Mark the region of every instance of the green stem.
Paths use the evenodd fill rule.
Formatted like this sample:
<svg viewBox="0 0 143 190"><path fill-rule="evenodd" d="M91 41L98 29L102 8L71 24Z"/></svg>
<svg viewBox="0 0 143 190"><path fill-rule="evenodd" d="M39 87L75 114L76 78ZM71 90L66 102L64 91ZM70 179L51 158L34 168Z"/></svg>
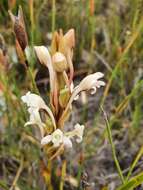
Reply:
<svg viewBox="0 0 143 190"><path fill-rule="evenodd" d="M31 0L29 1L30 5L30 14L31 28L31 44L33 48L34 40L34 34L35 30L34 17L34 4L33 6L34 2L35 1Z"/></svg>
<svg viewBox="0 0 143 190"><path fill-rule="evenodd" d="M39 92L36 85L32 72L30 68L28 66L28 72L32 82L33 89L35 93L39 94Z"/></svg>
<svg viewBox="0 0 143 190"><path fill-rule="evenodd" d="M52 0L52 32L53 34L55 29L55 25L56 11L56 0Z"/></svg>
<svg viewBox="0 0 143 190"><path fill-rule="evenodd" d="M107 116L107 115L101 106L102 113L103 111L105 122L106 122L108 137L109 141L111 145L112 153L115 164L119 175L123 184L124 184L125 180L124 179L124 175L123 177L122 171L120 167L119 162L117 158L115 148L112 137L110 126Z"/></svg>
<svg viewBox="0 0 143 190"><path fill-rule="evenodd" d="M136 165L139 160L143 154L143 146L142 146L134 161L130 168L125 181L127 182L129 179L132 173L132 172Z"/></svg>

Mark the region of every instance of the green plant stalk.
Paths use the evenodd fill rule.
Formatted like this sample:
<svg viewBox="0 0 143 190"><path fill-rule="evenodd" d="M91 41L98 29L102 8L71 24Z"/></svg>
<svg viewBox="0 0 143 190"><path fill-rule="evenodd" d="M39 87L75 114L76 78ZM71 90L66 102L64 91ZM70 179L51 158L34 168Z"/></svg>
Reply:
<svg viewBox="0 0 143 190"><path fill-rule="evenodd" d="M53 34L55 30L55 26L56 14L56 0L52 0L52 34Z"/></svg>
<svg viewBox="0 0 143 190"><path fill-rule="evenodd" d="M106 121L107 130L108 138L111 145L112 153L115 164L119 175L122 182L124 185L125 180L124 179L124 175L123 177L122 171L120 167L119 162L117 158L115 148L112 137L110 126L107 116L105 112L102 107L101 105L101 109L104 115L105 123Z"/></svg>
<svg viewBox="0 0 143 190"><path fill-rule="evenodd" d="M131 176L132 172L136 165L139 160L143 154L143 146L142 146L135 159L130 168L126 178L125 181L127 182L128 181L130 176Z"/></svg>
<svg viewBox="0 0 143 190"><path fill-rule="evenodd" d="M124 62L124 59L127 54L132 46L133 46L134 43L138 37L140 33L141 28L142 30L143 22L143 17L142 17L140 22L136 30L130 39L130 40L121 56L114 69L111 75L111 77L110 77L105 89L101 103L101 105L103 105L107 96L112 83L114 78L115 78L120 67Z"/></svg>
<svg viewBox="0 0 143 190"><path fill-rule="evenodd" d="M60 190L63 190L64 188L64 179L66 175L66 160L64 160L62 167L62 171L60 185Z"/></svg>
<svg viewBox="0 0 143 190"><path fill-rule="evenodd" d="M119 190L132 190L138 186L143 183L143 172L140 173L140 174L136 176L129 180L129 181L118 188L116 189Z"/></svg>
<svg viewBox="0 0 143 190"><path fill-rule="evenodd" d="M139 89L140 91L140 89L143 85L143 80L140 81L136 83L138 84L135 85L130 93L130 94L127 95L117 107L117 110L115 115L119 114L120 113L126 108L129 103L129 102L134 95L135 97L135 93L136 94Z"/></svg>
<svg viewBox="0 0 143 190"><path fill-rule="evenodd" d="M139 128L142 118L142 108L143 104L142 101L143 93L143 89L141 92L141 87L137 92L135 100L135 109L133 113L133 117L132 126L137 129Z"/></svg>
<svg viewBox="0 0 143 190"><path fill-rule="evenodd" d="M35 1L31 0L29 2L30 10L30 14L31 28L31 44L33 48L34 40L35 27L34 20L34 9L33 8L34 4L33 6L34 2Z"/></svg>
<svg viewBox="0 0 143 190"><path fill-rule="evenodd" d="M31 79L34 92L38 94L39 94L39 92L36 85L32 72L30 68L28 66L28 73Z"/></svg>

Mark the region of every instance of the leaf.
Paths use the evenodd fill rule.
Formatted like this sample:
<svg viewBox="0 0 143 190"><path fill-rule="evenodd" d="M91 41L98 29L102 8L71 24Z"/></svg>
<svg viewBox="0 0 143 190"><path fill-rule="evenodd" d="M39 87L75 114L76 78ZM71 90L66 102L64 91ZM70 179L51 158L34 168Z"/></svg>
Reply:
<svg viewBox="0 0 143 190"><path fill-rule="evenodd" d="M143 154L143 145L140 149L140 150L137 155L132 165L131 166L127 176L126 180L127 182L129 178L132 173L132 172L136 165L139 160Z"/></svg>
<svg viewBox="0 0 143 190"><path fill-rule="evenodd" d="M0 180L0 190L2 188L4 190L8 190L9 189L4 181Z"/></svg>
<svg viewBox="0 0 143 190"><path fill-rule="evenodd" d="M132 190L138 186L143 183L143 172L139 173L141 174L135 176L123 185L116 189L119 190Z"/></svg>

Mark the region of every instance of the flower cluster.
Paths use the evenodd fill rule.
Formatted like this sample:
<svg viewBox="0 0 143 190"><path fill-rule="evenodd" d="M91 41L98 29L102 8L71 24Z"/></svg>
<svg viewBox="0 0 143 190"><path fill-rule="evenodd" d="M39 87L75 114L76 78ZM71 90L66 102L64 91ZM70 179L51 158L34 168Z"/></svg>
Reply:
<svg viewBox="0 0 143 190"><path fill-rule="evenodd" d="M67 121L72 110L72 104L75 99L79 96L82 91L90 91L91 94L95 94L98 88L105 85L105 83L99 79L103 78L103 73L99 72L94 73L87 76L80 82L78 86L74 87L73 82L74 71L72 59L73 57L73 49L75 45L75 37L74 30L70 29L64 36L62 31L54 33L50 51L44 46L36 46L34 47L36 55L40 62L42 64L46 66L49 72L50 92L50 106L48 107L45 102L41 97L36 94L29 92L26 95L22 96L22 101L27 104L30 117L29 121L24 125L36 125L39 127L41 134L41 146L46 147L46 151L49 151L50 156L55 157L59 154L66 148L72 148L72 141L75 139L77 143L81 142L82 140L84 129L84 125L76 124L72 131L64 130L66 120ZM41 110L45 113L47 118L46 122L43 121L40 114Z"/></svg>

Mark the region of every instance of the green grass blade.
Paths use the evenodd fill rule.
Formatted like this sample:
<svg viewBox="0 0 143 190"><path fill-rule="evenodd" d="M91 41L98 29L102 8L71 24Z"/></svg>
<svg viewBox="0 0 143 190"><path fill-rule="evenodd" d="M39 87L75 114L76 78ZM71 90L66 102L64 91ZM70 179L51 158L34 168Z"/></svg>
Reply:
<svg viewBox="0 0 143 190"><path fill-rule="evenodd" d="M143 172L140 173L140 174L136 176L131 179L126 183L115 190L132 190L138 186L143 183Z"/></svg>

